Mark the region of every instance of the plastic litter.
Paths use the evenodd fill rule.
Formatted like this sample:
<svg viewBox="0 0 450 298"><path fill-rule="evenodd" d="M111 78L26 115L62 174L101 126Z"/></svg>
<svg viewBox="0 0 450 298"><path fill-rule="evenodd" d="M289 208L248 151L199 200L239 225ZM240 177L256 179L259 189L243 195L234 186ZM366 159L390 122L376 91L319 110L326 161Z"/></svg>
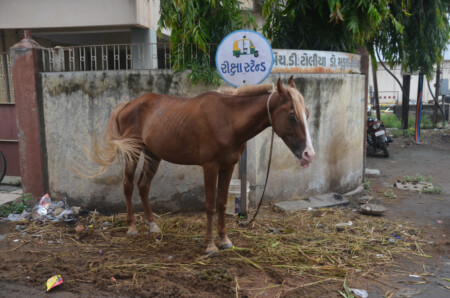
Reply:
<svg viewBox="0 0 450 298"><path fill-rule="evenodd" d="M381 254L377 254L376 257L381 258L384 256Z"/></svg>
<svg viewBox="0 0 450 298"><path fill-rule="evenodd" d="M383 214L387 209L384 206L375 204L364 204L360 206L361 210L362 213L365 214L370 215L374 215L378 216Z"/></svg>
<svg viewBox="0 0 450 298"><path fill-rule="evenodd" d="M61 275L55 275L47 280L46 284L47 292L51 289L63 283L63 279Z"/></svg>
<svg viewBox="0 0 450 298"><path fill-rule="evenodd" d="M83 233L85 230L86 229L84 225L80 223L76 225L75 228L74 227L76 233Z"/></svg>
<svg viewBox="0 0 450 298"><path fill-rule="evenodd" d="M350 288L350 289L357 297L366 298L368 297L368 292L366 290L362 289L356 289Z"/></svg>
<svg viewBox="0 0 450 298"><path fill-rule="evenodd" d="M9 221L14 222L19 222L24 221L31 218L31 213L24 210L21 214L16 214L10 213L6 219Z"/></svg>
<svg viewBox="0 0 450 298"><path fill-rule="evenodd" d="M414 274L410 274L409 277L420 278L420 276Z"/></svg>
<svg viewBox="0 0 450 298"><path fill-rule="evenodd" d="M65 222L76 222L76 215L78 215L80 211L80 207L70 207L66 202L62 201L53 202L49 194L45 194L35 206L30 210L25 210L20 214L16 214L10 213L4 220L14 222L18 222L30 220L53 221L57 221L62 220Z"/></svg>
<svg viewBox="0 0 450 298"><path fill-rule="evenodd" d="M269 229L268 229L270 233L277 234L279 233L278 229L277 229L273 227L269 227Z"/></svg>
<svg viewBox="0 0 450 298"><path fill-rule="evenodd" d="M32 211L33 215L33 219L56 221L62 220L66 222L75 222L75 217L79 212L80 207L71 207L67 205L64 201L53 202L49 194L45 194L41 199L38 204L34 207Z"/></svg>
<svg viewBox="0 0 450 298"><path fill-rule="evenodd" d="M435 220L436 223L441 224L444 222L441 220Z"/></svg>
<svg viewBox="0 0 450 298"><path fill-rule="evenodd" d="M352 223L354 222L350 221L346 223L339 223L335 225L338 227L351 226L354 224Z"/></svg>
<svg viewBox="0 0 450 298"><path fill-rule="evenodd" d="M393 237L397 240L402 240L402 237L400 235L392 234Z"/></svg>

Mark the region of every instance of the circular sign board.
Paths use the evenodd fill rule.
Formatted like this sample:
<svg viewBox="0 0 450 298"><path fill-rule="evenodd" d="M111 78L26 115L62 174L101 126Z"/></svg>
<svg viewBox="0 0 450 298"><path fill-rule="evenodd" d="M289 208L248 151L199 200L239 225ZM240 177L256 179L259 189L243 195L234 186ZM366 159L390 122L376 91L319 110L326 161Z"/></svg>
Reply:
<svg viewBox="0 0 450 298"><path fill-rule="evenodd" d="M268 76L271 71L273 64L273 52L270 44L266 38L257 32L250 30L239 30L231 33L223 39L218 48L216 55L216 66L219 73L226 82L235 87L245 85L259 84Z"/></svg>

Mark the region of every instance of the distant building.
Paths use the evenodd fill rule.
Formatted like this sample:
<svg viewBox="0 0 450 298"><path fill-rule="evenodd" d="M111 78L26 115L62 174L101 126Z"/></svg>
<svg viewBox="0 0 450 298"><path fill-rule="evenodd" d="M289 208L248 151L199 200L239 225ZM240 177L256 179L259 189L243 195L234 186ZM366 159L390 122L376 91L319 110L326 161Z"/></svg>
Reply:
<svg viewBox="0 0 450 298"><path fill-rule="evenodd" d="M378 92L380 105L402 104L402 92L400 87L394 78L383 67L380 62L378 63L377 74ZM410 93L410 103L416 105L418 88L418 74L411 74ZM450 60L444 60L441 64L441 71L440 80L450 79ZM423 103L425 104L429 102L432 103L433 99L430 93L426 78L424 78L423 93ZM384 63L402 84L402 72L400 66L396 66L392 69L390 69L388 64ZM369 98L373 97L373 80L372 73L370 70L369 75ZM436 75L429 83L433 94L435 93L435 89ZM440 99L438 103L442 103Z"/></svg>

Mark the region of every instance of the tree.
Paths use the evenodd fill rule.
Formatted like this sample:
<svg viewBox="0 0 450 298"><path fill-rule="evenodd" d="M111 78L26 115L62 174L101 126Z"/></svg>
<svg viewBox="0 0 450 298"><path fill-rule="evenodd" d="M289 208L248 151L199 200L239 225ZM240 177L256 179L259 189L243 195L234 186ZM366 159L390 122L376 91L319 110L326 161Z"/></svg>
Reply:
<svg viewBox="0 0 450 298"><path fill-rule="evenodd" d="M415 72L417 71L431 79L434 74L434 65L440 63L443 58L443 52L449 40L450 35L450 27L448 15L450 12L450 0L398 0L390 2L388 6L393 18L396 22L390 22L389 18L382 22L380 28L377 33L367 45L369 52L374 53L377 48L380 53L389 63L392 66L396 64L401 66L404 71ZM399 30L398 24L401 24L403 30Z"/></svg>
<svg viewBox="0 0 450 298"><path fill-rule="evenodd" d="M328 0L324 1L304 0L267 0L263 6L263 15L268 18L263 28L264 32L272 41L272 45L276 47L295 49L308 49L353 52L359 46L366 46L372 58L372 66L377 67L375 54L379 51L391 66L398 64L406 71L413 72L417 71L431 79L434 74L434 65L440 63L443 58L443 52L449 40L450 24L449 25L450 0ZM405 90L403 97L403 114L402 127L406 128L408 120L408 99L409 90Z"/></svg>
<svg viewBox="0 0 450 298"><path fill-rule="evenodd" d="M263 27L263 31L272 42L272 46L280 48L323 50L353 52L359 46L366 46L375 62L375 50L379 49L384 58L392 65L400 64L404 70L419 71L428 77L433 77L433 66L442 60L442 52L448 42L450 28L448 16L450 12L450 0L328 0L324 1L306 0L267 0L263 6L263 15L268 19Z"/></svg>
<svg viewBox="0 0 450 298"><path fill-rule="evenodd" d="M171 60L174 68L180 71L187 69L193 70L189 75L191 82L195 84L201 81L218 85L221 78L214 69L215 54L217 46L226 35L236 30L251 26L256 27L254 19L250 12L243 11L240 6L240 1L234 0L194 0L190 1L176 0L161 0L160 9L160 16L158 33L161 34L161 28L167 28L171 30L170 40L171 46Z"/></svg>
<svg viewBox="0 0 450 298"><path fill-rule="evenodd" d="M368 0L329 0L325 1L307 0L267 0L263 6L263 14L267 19L263 27L263 33L272 41L272 46L276 48L321 50L354 52L358 46L364 45L368 41L376 34L382 21L391 16L387 5L389 0L372 1Z"/></svg>

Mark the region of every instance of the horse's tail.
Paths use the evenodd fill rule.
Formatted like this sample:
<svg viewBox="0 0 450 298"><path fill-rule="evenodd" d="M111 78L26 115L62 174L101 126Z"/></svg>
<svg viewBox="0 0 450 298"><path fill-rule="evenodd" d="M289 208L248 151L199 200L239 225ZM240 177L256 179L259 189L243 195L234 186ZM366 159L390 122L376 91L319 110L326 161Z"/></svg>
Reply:
<svg viewBox="0 0 450 298"><path fill-rule="evenodd" d="M74 168L77 173L87 178L94 178L103 174L115 163L117 158L121 161L135 161L139 159L143 147L141 139L134 137L123 137L121 134L118 119L119 113L129 104L126 102L121 104L113 110L103 133L103 140L100 142L94 133L92 150L90 150L83 145L85 153L99 166L92 169L86 169L83 167L83 172L87 172L87 175L82 173Z"/></svg>

